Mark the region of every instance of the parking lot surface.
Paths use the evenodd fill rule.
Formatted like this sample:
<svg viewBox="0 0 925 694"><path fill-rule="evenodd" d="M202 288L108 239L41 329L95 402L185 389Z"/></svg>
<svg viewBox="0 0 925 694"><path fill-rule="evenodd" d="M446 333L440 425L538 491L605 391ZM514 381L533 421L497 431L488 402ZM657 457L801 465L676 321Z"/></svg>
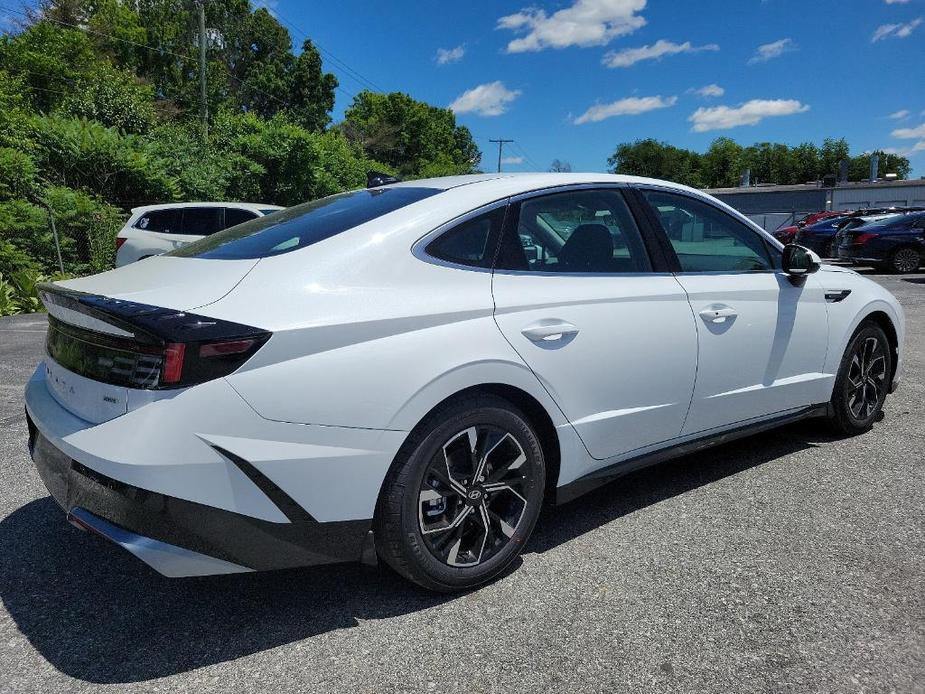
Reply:
<svg viewBox="0 0 925 694"><path fill-rule="evenodd" d="M809 421L680 459L624 478L568 505L546 511L516 570L476 592L443 597L420 591L383 570L346 566L176 581L162 578L119 548L71 527L44 489L28 457L21 390L43 351L44 318L34 316L0 319L0 692L94 691L101 688L138 691L499 692L924 692L925 682L925 276L870 276L898 295L908 316L904 384L887 402L885 420L864 436L839 440Z"/></svg>

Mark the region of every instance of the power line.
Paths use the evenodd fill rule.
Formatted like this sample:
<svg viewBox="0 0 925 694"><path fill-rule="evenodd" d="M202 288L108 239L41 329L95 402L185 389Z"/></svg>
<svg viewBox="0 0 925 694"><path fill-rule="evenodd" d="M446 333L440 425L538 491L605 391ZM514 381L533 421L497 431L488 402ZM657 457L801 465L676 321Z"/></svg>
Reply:
<svg viewBox="0 0 925 694"><path fill-rule="evenodd" d="M541 167L533 160L519 142L515 142L513 145L515 148L533 168L537 171L541 171Z"/></svg>
<svg viewBox="0 0 925 694"><path fill-rule="evenodd" d="M322 46L305 31L284 17L277 11L275 11L275 17L281 22L297 33L311 41L313 45L342 71L350 79L359 84L361 88L379 92L386 91L357 71L352 68L329 51ZM343 87L339 84L337 88L351 98L355 98L357 95Z"/></svg>

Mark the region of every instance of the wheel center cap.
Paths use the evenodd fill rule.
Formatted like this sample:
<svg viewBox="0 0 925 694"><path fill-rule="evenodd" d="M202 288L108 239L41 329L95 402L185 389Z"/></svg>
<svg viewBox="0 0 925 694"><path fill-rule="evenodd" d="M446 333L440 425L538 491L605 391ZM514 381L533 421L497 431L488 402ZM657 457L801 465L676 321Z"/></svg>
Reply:
<svg viewBox="0 0 925 694"><path fill-rule="evenodd" d="M467 493L467 498L472 502L477 502L481 500L483 493L481 489L475 488L471 488Z"/></svg>

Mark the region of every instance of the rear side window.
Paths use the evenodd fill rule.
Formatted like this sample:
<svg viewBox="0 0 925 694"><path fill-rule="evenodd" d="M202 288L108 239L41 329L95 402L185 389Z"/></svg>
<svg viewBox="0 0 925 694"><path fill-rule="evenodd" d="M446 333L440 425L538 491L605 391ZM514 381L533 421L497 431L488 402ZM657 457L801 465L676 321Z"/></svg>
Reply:
<svg viewBox="0 0 925 694"><path fill-rule="evenodd" d="M180 233L181 223L181 211L178 207L173 209L156 210L144 214L134 225L135 228L153 232L164 233Z"/></svg>
<svg viewBox="0 0 925 694"><path fill-rule="evenodd" d="M436 194L441 190L438 188L396 187L354 191L324 198L292 207L230 228L172 252L171 256L215 259L242 259L267 257L293 251L313 244Z"/></svg>
<svg viewBox="0 0 925 694"><path fill-rule="evenodd" d="M223 220L223 208L219 207L210 207L196 208L183 208L182 234L208 236L224 229Z"/></svg>
<svg viewBox="0 0 925 694"><path fill-rule="evenodd" d="M251 211L239 208L225 208L225 226L226 228L238 225L256 218L258 216Z"/></svg>
<svg viewBox="0 0 925 694"><path fill-rule="evenodd" d="M505 215L506 205L465 221L445 232L427 246L426 253L432 257L454 263L475 267L489 268L492 264Z"/></svg>
<svg viewBox="0 0 925 694"><path fill-rule="evenodd" d="M620 191L615 189L587 190L583 189L529 198L521 202L516 227L505 233L496 267L500 269L550 273L606 274L648 272L651 267L640 233Z"/></svg>

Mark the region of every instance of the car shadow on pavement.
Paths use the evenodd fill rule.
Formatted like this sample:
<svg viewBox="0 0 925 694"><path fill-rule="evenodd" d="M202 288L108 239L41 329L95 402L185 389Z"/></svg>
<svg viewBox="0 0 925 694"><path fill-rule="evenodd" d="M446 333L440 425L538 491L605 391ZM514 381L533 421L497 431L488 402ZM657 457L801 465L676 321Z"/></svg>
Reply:
<svg viewBox="0 0 925 694"><path fill-rule="evenodd" d="M336 630L356 626L360 621L386 618L430 608L459 597L433 594L415 588L390 572L351 565L191 579L165 579L117 547L68 525L56 504L48 497L28 503L0 522L0 598L21 632L44 658L66 675L93 683L120 683L144 681L227 661ZM631 474L576 501L545 513L526 551L542 553L636 510L813 445L814 430L795 425Z"/></svg>
<svg viewBox="0 0 925 694"><path fill-rule="evenodd" d="M526 551L544 552L621 517L662 501L798 451L813 447L818 443L837 440L837 436L821 433L818 421L808 420L711 448L628 474L563 506L546 509Z"/></svg>

